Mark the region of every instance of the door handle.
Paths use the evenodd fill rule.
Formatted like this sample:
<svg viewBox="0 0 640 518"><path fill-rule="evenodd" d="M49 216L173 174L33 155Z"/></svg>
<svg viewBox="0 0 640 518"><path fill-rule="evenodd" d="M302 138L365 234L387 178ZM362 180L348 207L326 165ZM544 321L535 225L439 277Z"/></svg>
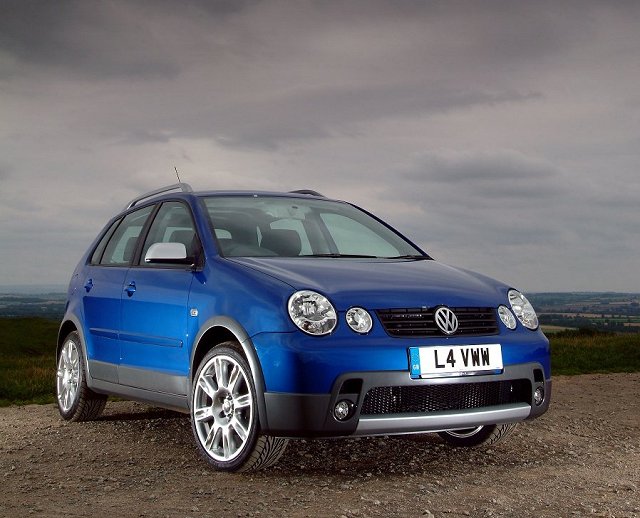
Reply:
<svg viewBox="0 0 640 518"><path fill-rule="evenodd" d="M136 290L136 285L134 281L131 281L127 287L124 290L130 298L135 292Z"/></svg>
<svg viewBox="0 0 640 518"><path fill-rule="evenodd" d="M90 279L88 279L84 285L86 292L89 292L93 287L93 281L90 277Z"/></svg>

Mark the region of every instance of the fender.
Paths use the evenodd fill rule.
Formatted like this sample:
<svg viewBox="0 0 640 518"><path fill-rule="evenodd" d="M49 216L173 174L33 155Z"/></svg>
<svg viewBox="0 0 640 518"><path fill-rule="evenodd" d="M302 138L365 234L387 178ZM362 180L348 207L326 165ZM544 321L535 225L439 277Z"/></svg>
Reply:
<svg viewBox="0 0 640 518"><path fill-rule="evenodd" d="M194 375L197 367L194 363L195 354L200 347L203 336L212 329L217 328L221 328L230 332L239 343L249 364L256 392L259 422L263 431L267 431L269 429L264 395L265 391L265 384L262 369L255 348L251 339L242 325L236 320L230 317L224 316L216 316L208 319L200 328L194 340L190 358L190 367L188 384L189 392L189 409L191 406L191 396Z"/></svg>
<svg viewBox="0 0 640 518"><path fill-rule="evenodd" d="M82 354L84 359L85 372L86 376L86 382L89 387L93 389L94 385L94 382L90 372L89 365L88 356L86 348L86 342L83 328L79 320L75 314L67 314L63 319L58 332L56 351L56 362L57 362L60 349L64 340L69 333L67 331L63 336L63 330L70 322L75 327L75 331L80 335L80 346L82 350Z"/></svg>

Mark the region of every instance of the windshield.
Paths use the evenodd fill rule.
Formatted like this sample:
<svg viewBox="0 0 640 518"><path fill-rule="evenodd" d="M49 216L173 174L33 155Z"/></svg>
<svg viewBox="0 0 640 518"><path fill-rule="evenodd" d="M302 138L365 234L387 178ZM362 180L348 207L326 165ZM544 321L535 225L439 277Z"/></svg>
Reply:
<svg viewBox="0 0 640 518"><path fill-rule="evenodd" d="M363 211L347 203L324 200L270 196L213 196L204 198L204 204L208 212L211 224L223 255L229 257L264 257L268 256L291 257L323 257L428 258L424 254L396 233Z"/></svg>

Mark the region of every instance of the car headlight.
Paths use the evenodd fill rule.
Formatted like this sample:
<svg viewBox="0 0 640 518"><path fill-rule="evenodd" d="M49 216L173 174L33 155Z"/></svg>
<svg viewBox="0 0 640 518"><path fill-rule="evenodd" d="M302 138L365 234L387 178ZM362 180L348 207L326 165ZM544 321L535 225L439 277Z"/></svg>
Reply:
<svg viewBox="0 0 640 518"><path fill-rule="evenodd" d="M516 290L509 290L508 294L508 298L513 312L521 323L527 328L531 330L534 330L538 328L538 319L533 307L524 295Z"/></svg>
<svg viewBox="0 0 640 518"><path fill-rule="evenodd" d="M290 317L297 327L306 333L317 336L325 335L332 332L337 323L337 318L335 309L328 299L322 295L313 291L303 290L295 293L289 298L288 305L288 310Z"/></svg>

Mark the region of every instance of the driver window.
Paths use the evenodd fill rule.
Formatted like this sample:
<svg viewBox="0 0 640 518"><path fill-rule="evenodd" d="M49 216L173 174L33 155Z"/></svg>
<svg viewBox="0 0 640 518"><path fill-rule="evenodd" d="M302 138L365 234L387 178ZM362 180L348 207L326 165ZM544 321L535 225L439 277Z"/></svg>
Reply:
<svg viewBox="0 0 640 518"><path fill-rule="evenodd" d="M188 258L193 258L194 264L199 259L201 248L190 211L182 202L164 202L154 219L144 244L140 260L140 264L144 264L144 258L151 245L157 243L167 243L171 242L184 244Z"/></svg>

